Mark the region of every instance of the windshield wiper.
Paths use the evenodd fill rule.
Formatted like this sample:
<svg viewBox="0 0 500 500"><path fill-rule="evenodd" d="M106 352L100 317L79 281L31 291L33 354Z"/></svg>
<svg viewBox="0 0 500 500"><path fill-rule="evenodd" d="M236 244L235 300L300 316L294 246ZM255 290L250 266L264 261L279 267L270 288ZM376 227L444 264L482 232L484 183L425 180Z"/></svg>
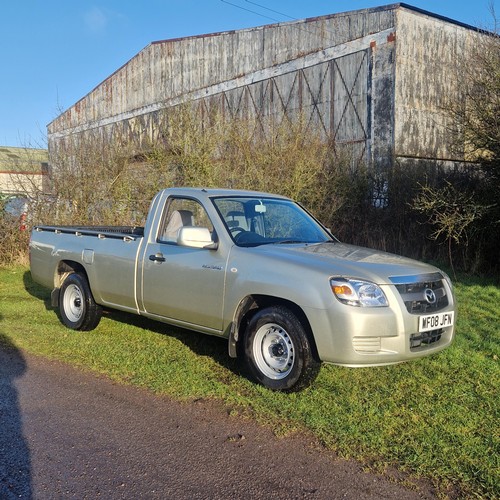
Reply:
<svg viewBox="0 0 500 500"><path fill-rule="evenodd" d="M275 244L293 244L308 243L308 242L303 240L285 239L287 240L283 240L275 242Z"/></svg>

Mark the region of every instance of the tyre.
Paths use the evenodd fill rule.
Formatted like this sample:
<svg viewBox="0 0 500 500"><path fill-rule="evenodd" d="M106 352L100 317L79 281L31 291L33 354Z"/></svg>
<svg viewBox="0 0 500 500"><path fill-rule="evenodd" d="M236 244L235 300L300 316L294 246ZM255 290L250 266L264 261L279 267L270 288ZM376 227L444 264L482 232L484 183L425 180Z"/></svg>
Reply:
<svg viewBox="0 0 500 500"><path fill-rule="evenodd" d="M289 309L279 306L263 309L255 314L251 319L246 330L244 340L244 354L247 368L253 378L264 386L277 391L298 391L310 385L319 373L320 363L314 359L309 339L301 322Z"/></svg>
<svg viewBox="0 0 500 500"><path fill-rule="evenodd" d="M65 325L71 329L85 331L93 330L98 324L101 318L102 313L102 309L94 300L87 279L82 275L75 273L70 273L61 285L59 303L62 320Z"/></svg>

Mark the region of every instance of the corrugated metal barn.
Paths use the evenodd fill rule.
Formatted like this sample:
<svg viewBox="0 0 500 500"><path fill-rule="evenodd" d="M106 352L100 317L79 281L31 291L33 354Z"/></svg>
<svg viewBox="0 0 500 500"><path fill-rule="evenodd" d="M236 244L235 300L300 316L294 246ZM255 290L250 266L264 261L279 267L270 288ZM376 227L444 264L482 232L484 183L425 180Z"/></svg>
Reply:
<svg viewBox="0 0 500 500"><path fill-rule="evenodd" d="M449 119L444 109L450 96L459 98L458 82L453 73L459 60L479 35L478 30L401 3L386 6L235 31L153 42L74 105L48 125L49 152L82 135L95 134L109 140L132 140L140 147L142 138L155 136L160 128L158 122L164 110L188 101L209 110L215 106L227 117L252 117L264 122L267 117L292 117L300 113L311 127L317 127L338 146L349 145L355 156L378 168L391 165L395 159L457 161L464 160L451 154Z"/></svg>

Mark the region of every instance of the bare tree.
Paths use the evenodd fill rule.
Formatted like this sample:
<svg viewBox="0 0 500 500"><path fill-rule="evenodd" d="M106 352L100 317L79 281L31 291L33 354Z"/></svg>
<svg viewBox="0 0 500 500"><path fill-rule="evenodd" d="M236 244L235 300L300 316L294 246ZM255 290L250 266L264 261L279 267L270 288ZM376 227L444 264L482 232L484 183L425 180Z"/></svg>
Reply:
<svg viewBox="0 0 500 500"><path fill-rule="evenodd" d="M444 172L437 183L422 186L420 193L414 201L413 208L428 217L427 221L434 230L430 237L447 243L450 263L453 267L452 243L456 252L462 254L465 266L472 270L498 269L498 241L500 237L500 205L497 198L500 188L500 38L493 5L489 4L493 19L493 30L473 32L464 46L462 61L457 66L456 76L459 90L459 98L452 96L447 104L447 111L452 119L455 153L463 158L469 167L457 172Z"/></svg>

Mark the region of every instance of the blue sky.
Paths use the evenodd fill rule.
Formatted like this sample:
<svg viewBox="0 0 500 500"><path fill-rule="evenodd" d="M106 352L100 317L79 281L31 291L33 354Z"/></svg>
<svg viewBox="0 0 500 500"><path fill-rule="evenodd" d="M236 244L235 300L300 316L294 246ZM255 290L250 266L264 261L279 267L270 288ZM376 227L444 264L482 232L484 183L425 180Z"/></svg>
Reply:
<svg viewBox="0 0 500 500"><path fill-rule="evenodd" d="M17 0L2 3L0 38L1 61L0 86L0 146L45 147L46 125L63 111L72 105L152 41L237 29L272 23L366 8L394 3L390 0L251 0L132 0ZM413 0L410 5L475 26L491 27L493 20L488 6L492 3L500 16L500 0Z"/></svg>

